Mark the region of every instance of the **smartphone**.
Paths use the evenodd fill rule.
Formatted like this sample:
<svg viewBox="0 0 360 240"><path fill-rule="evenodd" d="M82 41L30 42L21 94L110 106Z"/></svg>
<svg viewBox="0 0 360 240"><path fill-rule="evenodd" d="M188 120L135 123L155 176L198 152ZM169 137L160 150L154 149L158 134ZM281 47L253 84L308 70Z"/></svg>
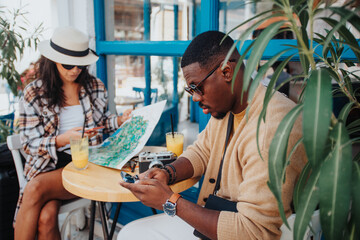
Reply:
<svg viewBox="0 0 360 240"><path fill-rule="evenodd" d="M98 126L100 127L95 127L90 129L86 129L85 132L86 133L90 133L88 132L99 130L105 128L104 126Z"/></svg>
<svg viewBox="0 0 360 240"><path fill-rule="evenodd" d="M128 183L135 183L135 181L139 180L139 179L138 175L135 175L133 176L123 171L121 171L120 174L123 180Z"/></svg>

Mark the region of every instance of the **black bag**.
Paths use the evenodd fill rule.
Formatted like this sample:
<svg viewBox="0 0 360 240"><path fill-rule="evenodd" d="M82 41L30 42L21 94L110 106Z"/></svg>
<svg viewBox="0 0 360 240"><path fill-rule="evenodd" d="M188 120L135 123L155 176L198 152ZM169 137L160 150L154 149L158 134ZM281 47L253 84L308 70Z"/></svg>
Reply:
<svg viewBox="0 0 360 240"><path fill-rule="evenodd" d="M14 163L11 152L8 148L6 143L1 143L0 146L0 240L14 239L14 230L12 226L13 220L14 215L19 194L19 185L16 171Z"/></svg>
<svg viewBox="0 0 360 240"><path fill-rule="evenodd" d="M221 175L223 162L227 147L232 127L233 127L233 115L234 114L230 113L226 137L225 146L223 157L220 164L218 175L214 191L214 194L210 194L208 198L204 207L208 209L216 210L221 211L225 211L238 212L238 211L236 207L237 202L235 202L219 197L215 195L219 189L220 187ZM210 239L195 229L193 233L196 237L198 237L203 240L210 240Z"/></svg>

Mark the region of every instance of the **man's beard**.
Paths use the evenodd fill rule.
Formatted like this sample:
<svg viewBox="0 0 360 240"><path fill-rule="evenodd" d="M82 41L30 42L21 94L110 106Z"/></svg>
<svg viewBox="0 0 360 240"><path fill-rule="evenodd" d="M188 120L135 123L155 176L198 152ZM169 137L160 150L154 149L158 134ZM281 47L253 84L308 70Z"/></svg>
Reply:
<svg viewBox="0 0 360 240"><path fill-rule="evenodd" d="M225 113L223 112L217 112L217 113L213 115L214 114L211 114L214 118L219 119L219 120L224 118L227 114L225 111ZM209 106L205 105L200 102L199 103L200 108L204 107L210 109Z"/></svg>

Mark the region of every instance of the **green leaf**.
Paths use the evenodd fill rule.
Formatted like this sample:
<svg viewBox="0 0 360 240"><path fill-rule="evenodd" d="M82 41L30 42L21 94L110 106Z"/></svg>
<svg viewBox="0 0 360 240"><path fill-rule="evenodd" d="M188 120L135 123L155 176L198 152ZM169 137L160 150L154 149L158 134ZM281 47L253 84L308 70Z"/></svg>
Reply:
<svg viewBox="0 0 360 240"><path fill-rule="evenodd" d="M258 72L256 76L252 82L248 93L248 97L247 101L249 105L251 104L253 96L254 96L256 89L257 89L260 82L263 78L267 71L279 58L281 56L286 52L292 49L287 48L289 49L284 49L284 50L278 53L274 56L262 66L261 67ZM286 61L289 61L293 55L287 58L289 59ZM247 114L249 110L248 109L250 108L247 108ZM278 78L277 76L276 80ZM272 86L267 86L270 87Z"/></svg>
<svg viewBox="0 0 360 240"><path fill-rule="evenodd" d="M293 201L294 207L296 212L298 212L298 207L300 199L301 194L302 195L304 188L306 184L311 170L311 166L309 162L307 162L301 172L298 180L295 186L293 194Z"/></svg>
<svg viewBox="0 0 360 240"><path fill-rule="evenodd" d="M301 112L303 106L300 104L293 108L282 120L279 125L271 142L269 150L269 158L268 162L269 172L269 180L268 184L270 188L277 200L281 218L285 224L289 228L285 214L281 196L282 190L282 183L285 177L285 172L287 164L286 161L287 155L288 144L290 133L295 122Z"/></svg>
<svg viewBox="0 0 360 240"><path fill-rule="evenodd" d="M353 162L352 179L352 214L355 221L355 226L358 234L360 234L360 187L360 166L358 162Z"/></svg>
<svg viewBox="0 0 360 240"><path fill-rule="evenodd" d="M359 48L358 45L357 41L353 34L344 26L349 18L353 15L349 15L349 16L342 18L339 22L333 19L329 18L320 18L323 20L328 24L333 27L328 36L324 44L325 48L330 42L330 38L333 37L335 32L338 32L343 39L344 37L345 43L350 43L348 44L351 49L355 48L352 46L357 46L357 50ZM359 62L360 60L360 55L358 51L353 51L358 60Z"/></svg>
<svg viewBox="0 0 360 240"><path fill-rule="evenodd" d="M246 68L244 73L243 82L242 92L243 92L247 91L250 83L251 78L251 74L253 73L257 66L269 41L270 41L277 32L279 28L283 25L284 21L279 21L268 26L260 35L255 41L254 39L255 43L253 49L255 50L256 48L256 51L252 51L250 56L247 62Z"/></svg>
<svg viewBox="0 0 360 240"><path fill-rule="evenodd" d="M337 240L342 238L343 232L346 226L349 211L351 190L352 157L352 152L351 145L346 143L350 140L348 134L342 121L338 121L333 130L330 137L336 143L329 155L332 155L324 161L321 168L321 172L319 181L320 197L320 215L321 223L325 239L330 240Z"/></svg>
<svg viewBox="0 0 360 240"><path fill-rule="evenodd" d="M312 171L310 176L302 193L299 199L298 208L296 212L296 216L294 226L294 240L303 240L306 229L310 222L311 217L317 206L319 202L319 192L318 183L320 175L320 165Z"/></svg>
<svg viewBox="0 0 360 240"><path fill-rule="evenodd" d="M310 63L303 51L299 51L299 56L301 65L305 75L307 75L309 71L310 65ZM303 41L305 44L307 49L309 49L309 41L307 33L306 28L303 27L301 28ZM298 49L300 50L304 48L301 46L299 40L298 43Z"/></svg>
<svg viewBox="0 0 360 240"><path fill-rule="evenodd" d="M305 92L303 122L303 128L304 144L308 159L313 167L317 166L323 159L323 152L326 142L329 130L330 123L330 119L332 112L331 78L325 69L321 69L317 70L313 70L307 82Z"/></svg>
<svg viewBox="0 0 360 240"><path fill-rule="evenodd" d="M341 111L338 117L340 119L344 122L346 122L346 120L350 111L351 111L352 107L354 104L355 103L352 102L348 103L344 106L343 107L341 110Z"/></svg>
<svg viewBox="0 0 360 240"><path fill-rule="evenodd" d="M351 18L349 18L348 22L352 25L359 31L360 31L360 17L355 14L355 11L348 9L344 7L330 7L332 8L328 8L335 13L339 14L341 17L346 18L349 16L351 16Z"/></svg>

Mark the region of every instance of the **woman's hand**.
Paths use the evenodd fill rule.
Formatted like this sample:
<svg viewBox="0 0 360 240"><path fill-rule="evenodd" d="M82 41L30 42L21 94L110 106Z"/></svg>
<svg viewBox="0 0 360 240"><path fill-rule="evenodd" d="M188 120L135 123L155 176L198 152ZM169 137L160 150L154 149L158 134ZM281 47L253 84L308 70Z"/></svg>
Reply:
<svg viewBox="0 0 360 240"><path fill-rule="evenodd" d="M127 109L127 111L126 109L122 115L117 117L118 126L120 126L127 120L131 118L132 109Z"/></svg>
<svg viewBox="0 0 360 240"><path fill-rule="evenodd" d="M76 127L71 129L70 129L64 133L57 136L55 142L56 140L56 147L59 148L64 146L70 143L70 138L74 138L76 137L81 138L81 134L82 135L80 131L82 130L82 127Z"/></svg>
<svg viewBox="0 0 360 240"><path fill-rule="evenodd" d="M59 148L64 146L68 144L70 144L70 138L81 138L82 136L82 127L76 127L69 130L64 133L57 136L55 142L56 140L56 147ZM95 129L94 131L90 131L86 133L84 133L84 136L86 136L90 139L91 138L97 134L97 132Z"/></svg>

